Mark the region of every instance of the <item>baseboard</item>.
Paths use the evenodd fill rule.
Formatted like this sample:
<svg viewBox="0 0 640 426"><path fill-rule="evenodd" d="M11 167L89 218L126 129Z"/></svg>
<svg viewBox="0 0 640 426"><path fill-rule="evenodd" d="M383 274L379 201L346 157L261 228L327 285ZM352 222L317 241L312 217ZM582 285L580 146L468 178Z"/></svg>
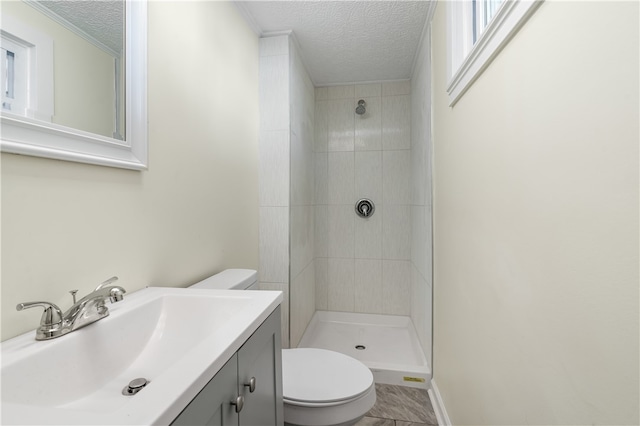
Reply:
<svg viewBox="0 0 640 426"><path fill-rule="evenodd" d="M439 426L451 426L451 422L449 418L445 407L437 386L434 379L432 379L428 390L428 394L430 398Z"/></svg>

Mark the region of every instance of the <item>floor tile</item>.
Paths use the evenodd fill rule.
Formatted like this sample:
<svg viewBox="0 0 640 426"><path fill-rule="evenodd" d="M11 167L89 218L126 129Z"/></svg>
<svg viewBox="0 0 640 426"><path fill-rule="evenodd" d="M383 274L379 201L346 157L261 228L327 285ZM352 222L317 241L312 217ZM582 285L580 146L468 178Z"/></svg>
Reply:
<svg viewBox="0 0 640 426"><path fill-rule="evenodd" d="M437 421L430 401L426 390L392 385L380 384L376 384L377 401L373 408L367 414L367 416L385 419L392 419L404 422L433 425L437 425Z"/></svg>
<svg viewBox="0 0 640 426"><path fill-rule="evenodd" d="M359 421L355 426L395 426L395 421L391 419L387 419L371 417L365 417Z"/></svg>

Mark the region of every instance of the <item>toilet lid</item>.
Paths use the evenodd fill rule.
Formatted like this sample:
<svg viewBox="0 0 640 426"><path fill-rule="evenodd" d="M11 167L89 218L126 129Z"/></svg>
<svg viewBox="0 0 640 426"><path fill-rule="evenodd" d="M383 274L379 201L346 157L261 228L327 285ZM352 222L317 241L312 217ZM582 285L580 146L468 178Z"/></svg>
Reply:
<svg viewBox="0 0 640 426"><path fill-rule="evenodd" d="M355 398L366 392L373 385L373 376L370 370L358 360L343 354L327 350L311 348L282 349L283 391L284 400L313 403L324 403L344 401Z"/></svg>

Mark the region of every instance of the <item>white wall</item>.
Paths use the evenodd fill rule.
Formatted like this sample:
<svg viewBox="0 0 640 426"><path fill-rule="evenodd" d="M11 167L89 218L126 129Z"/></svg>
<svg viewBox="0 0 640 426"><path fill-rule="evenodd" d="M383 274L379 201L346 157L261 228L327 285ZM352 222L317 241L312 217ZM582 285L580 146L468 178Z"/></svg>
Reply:
<svg viewBox="0 0 640 426"><path fill-rule="evenodd" d="M409 315L411 311L411 254L410 117L410 81L321 87L316 89L315 148L316 198L316 309L323 310L402 315ZM370 198L376 206L375 214L366 220L357 216L353 207L359 198ZM354 113L360 99L365 100L367 112L362 116Z"/></svg>
<svg viewBox="0 0 640 426"><path fill-rule="evenodd" d="M446 8L439 4L433 23L434 243L434 305L435 313L434 376L453 424L639 424L639 339L638 242L639 40L638 2L562 2L546 1L453 108L448 108L446 65Z"/></svg>
<svg viewBox="0 0 640 426"><path fill-rule="evenodd" d="M48 300L65 309L72 303L68 290L77 289L82 296L111 275L118 275L122 286L130 292L148 286L185 286L229 267L258 268L258 41L231 3L219 2L149 2L149 171L138 172L8 154L2 154L2 340L36 328L41 314L37 309L16 313L15 305L23 301ZM182 52L181 60L176 62L169 52Z"/></svg>

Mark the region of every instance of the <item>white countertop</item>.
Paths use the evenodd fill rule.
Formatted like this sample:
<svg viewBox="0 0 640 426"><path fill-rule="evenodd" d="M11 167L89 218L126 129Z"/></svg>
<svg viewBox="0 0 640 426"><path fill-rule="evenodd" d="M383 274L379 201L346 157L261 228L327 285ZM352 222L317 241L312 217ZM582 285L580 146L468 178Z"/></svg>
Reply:
<svg viewBox="0 0 640 426"><path fill-rule="evenodd" d="M56 339L37 342L33 331L2 343L2 424L57 424L72 425L107 424L111 425L170 424L283 300L282 292L270 291L207 290L175 288L146 288L126 296L122 303L108 304L110 316L86 327ZM135 396L122 396L121 390L129 381L143 376L151 382Z"/></svg>

